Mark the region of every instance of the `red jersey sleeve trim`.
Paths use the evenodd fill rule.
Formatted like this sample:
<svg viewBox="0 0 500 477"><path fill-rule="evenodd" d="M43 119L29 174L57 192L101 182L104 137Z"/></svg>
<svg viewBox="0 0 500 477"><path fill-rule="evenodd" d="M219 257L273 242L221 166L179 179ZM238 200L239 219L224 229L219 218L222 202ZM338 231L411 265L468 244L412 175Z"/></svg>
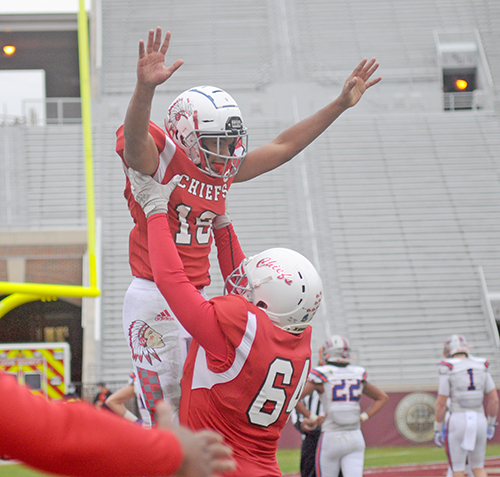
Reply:
<svg viewBox="0 0 500 477"><path fill-rule="evenodd" d="M453 366L452 364L445 361L441 361L443 362L439 362L441 363L439 364L447 367L451 370L453 370Z"/></svg>

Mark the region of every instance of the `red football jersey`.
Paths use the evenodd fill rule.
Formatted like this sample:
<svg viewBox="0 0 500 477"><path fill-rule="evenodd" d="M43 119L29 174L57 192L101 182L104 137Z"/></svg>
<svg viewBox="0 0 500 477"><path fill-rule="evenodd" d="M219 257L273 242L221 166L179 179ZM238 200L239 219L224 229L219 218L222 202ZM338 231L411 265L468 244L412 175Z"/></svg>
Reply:
<svg viewBox="0 0 500 477"><path fill-rule="evenodd" d="M212 241L211 227L213 217L225 213L225 199L233 178L226 179L211 177L198 168L159 126L150 121L149 133L153 136L158 150L159 166L153 177L160 183L167 184L176 173L183 176L179 186L175 188L170 198L168 210L170 229L188 277L198 289L210 285L209 267L210 269L209 257ZM135 200L131 191L130 184L127 176L124 194L128 202L129 209L135 224L129 236L129 260L133 276L150 280L153 278L148 251L147 234L147 223L143 210ZM123 125L118 129L116 150L126 165L123 156L124 146Z"/></svg>
<svg viewBox="0 0 500 477"><path fill-rule="evenodd" d="M190 348L181 383L182 391L179 415L181 423L193 429L209 428L217 431L224 436L226 443L233 449L238 468L234 476L268 477L282 476L276 459L276 452L281 431L300 397L310 369L310 355L311 327L300 334L291 334L275 326L264 312L241 296L229 295L212 299L219 325L226 338L228 355L224 362L214 359L194 341ZM203 334L203 325L198 328Z"/></svg>

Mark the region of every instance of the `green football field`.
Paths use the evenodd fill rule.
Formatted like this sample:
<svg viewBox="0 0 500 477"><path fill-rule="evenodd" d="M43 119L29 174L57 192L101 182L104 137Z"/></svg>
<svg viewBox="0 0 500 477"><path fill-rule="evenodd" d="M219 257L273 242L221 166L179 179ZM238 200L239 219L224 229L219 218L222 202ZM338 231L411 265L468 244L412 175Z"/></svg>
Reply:
<svg viewBox="0 0 500 477"><path fill-rule="evenodd" d="M366 450L365 457L365 467L389 466L393 465L414 464L437 462L444 462L446 458L444 450L440 449L435 446L417 446L413 447L371 447ZM300 450L292 450L282 450L278 452L278 459L283 474L299 472ZM37 472L20 465L12 464L0 465L0 477L41 477L49 475ZM500 456L500 445L495 444L488 445L486 455L488 457Z"/></svg>
<svg viewBox="0 0 500 477"><path fill-rule="evenodd" d="M365 467L382 467L396 465L442 462L446 462L446 455L444 450L432 445L427 446L401 447L371 447L366 449L365 456ZM278 452L278 459L281 469L284 474L291 473L299 471L300 454L298 450L283 450ZM500 456L500 445L495 444L493 445L488 445L486 455L488 457Z"/></svg>

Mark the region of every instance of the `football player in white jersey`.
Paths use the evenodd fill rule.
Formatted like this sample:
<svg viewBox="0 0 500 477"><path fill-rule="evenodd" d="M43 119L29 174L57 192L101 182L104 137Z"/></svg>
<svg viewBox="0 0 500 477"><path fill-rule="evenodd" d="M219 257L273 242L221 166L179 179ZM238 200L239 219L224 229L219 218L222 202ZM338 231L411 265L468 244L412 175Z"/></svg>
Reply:
<svg viewBox="0 0 500 477"><path fill-rule="evenodd" d="M444 443L454 477L464 477L467 458L475 477L487 477L484 467L484 460L486 448L486 441L494 436L499 405L498 394L491 376L488 371L489 363L486 359L475 357L470 354L470 348L464 336L459 334L453 334L445 344L444 352L446 357L439 365L439 386L435 412L435 443L441 447ZM444 422L449 397L449 416L445 427ZM486 395L486 416L483 402Z"/></svg>
<svg viewBox="0 0 500 477"><path fill-rule="evenodd" d="M388 400L387 394L366 380L367 372L363 367L350 364L350 346L347 339L339 335L334 335L323 344L323 357L327 364L311 369L304 391L303 396L310 394L314 390L318 391L326 416L316 416L306 410L302 411L311 425L322 424L321 436L316 450L317 475L324 477L337 477L341 470L344 477L362 477L363 473L365 444L361 429L361 423L365 421L381 410ZM369 408L362 412L360 406L361 393L373 399L373 403Z"/></svg>

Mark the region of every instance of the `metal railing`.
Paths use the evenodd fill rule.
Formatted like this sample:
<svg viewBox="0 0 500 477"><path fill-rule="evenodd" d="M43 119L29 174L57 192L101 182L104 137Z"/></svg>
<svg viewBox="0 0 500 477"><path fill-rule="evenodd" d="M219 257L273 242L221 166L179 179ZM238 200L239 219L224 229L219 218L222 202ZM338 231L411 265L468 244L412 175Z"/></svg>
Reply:
<svg viewBox="0 0 500 477"><path fill-rule="evenodd" d="M468 92L461 92L443 93L444 111L469 110L477 110L490 109L490 105L486 96L486 92L482 90L476 90Z"/></svg>
<svg viewBox="0 0 500 477"><path fill-rule="evenodd" d="M81 98L72 98L66 97L64 98L29 99L23 100L23 115L20 119L21 123L31 126L44 126L50 124L58 124L81 123L82 119L81 110Z"/></svg>

